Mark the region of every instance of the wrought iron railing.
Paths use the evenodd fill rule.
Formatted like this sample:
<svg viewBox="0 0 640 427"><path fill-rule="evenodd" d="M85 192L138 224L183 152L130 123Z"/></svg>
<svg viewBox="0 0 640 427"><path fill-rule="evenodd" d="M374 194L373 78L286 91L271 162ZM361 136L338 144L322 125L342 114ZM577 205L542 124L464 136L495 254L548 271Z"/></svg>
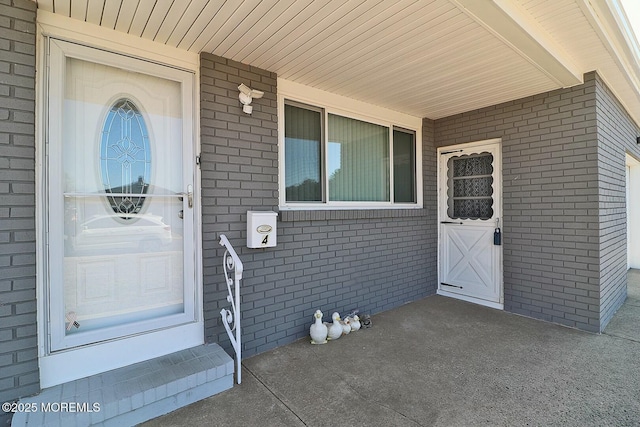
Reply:
<svg viewBox="0 0 640 427"><path fill-rule="evenodd" d="M237 383L241 384L241 338L240 315L240 282L242 278L243 269L243 265L237 254L225 235L220 235L220 244L226 248L223 260L223 266L228 292L227 300L231 305L231 310L223 308L220 312L223 324L228 334L235 352L237 365L236 376Z"/></svg>

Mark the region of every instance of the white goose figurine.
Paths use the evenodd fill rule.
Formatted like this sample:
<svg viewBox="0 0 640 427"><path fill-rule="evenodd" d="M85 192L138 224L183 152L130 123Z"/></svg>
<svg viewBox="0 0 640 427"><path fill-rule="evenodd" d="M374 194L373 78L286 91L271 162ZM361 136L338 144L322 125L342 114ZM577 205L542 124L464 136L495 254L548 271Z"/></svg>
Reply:
<svg viewBox="0 0 640 427"><path fill-rule="evenodd" d="M358 315L354 315L352 319L351 317L350 327L351 325L351 331L357 331L361 328L361 324Z"/></svg>
<svg viewBox="0 0 640 427"><path fill-rule="evenodd" d="M340 322L343 330L343 335L346 335L350 333L351 331L351 327L350 323L351 319L348 317L347 317L344 319L345 320Z"/></svg>
<svg viewBox="0 0 640 427"><path fill-rule="evenodd" d="M334 340L340 338L343 332L342 326L340 322L340 315L335 311L332 315L333 323L329 323L325 322L325 324L328 328L328 335L327 340Z"/></svg>
<svg viewBox="0 0 640 427"><path fill-rule="evenodd" d="M323 314L320 310L316 310L315 315L314 313L315 322L311 325L310 330L311 344L323 344L327 343L328 329L326 325L322 323Z"/></svg>

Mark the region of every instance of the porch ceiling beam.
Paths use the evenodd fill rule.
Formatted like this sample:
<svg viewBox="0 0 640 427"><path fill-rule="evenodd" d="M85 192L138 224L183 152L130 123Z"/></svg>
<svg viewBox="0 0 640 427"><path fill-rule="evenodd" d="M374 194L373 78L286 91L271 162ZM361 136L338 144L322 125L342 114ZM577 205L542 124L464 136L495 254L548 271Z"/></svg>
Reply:
<svg viewBox="0 0 640 427"><path fill-rule="evenodd" d="M509 0L449 0L461 10L492 33L555 82L561 87L568 87L583 83L583 74L558 44L528 15Z"/></svg>

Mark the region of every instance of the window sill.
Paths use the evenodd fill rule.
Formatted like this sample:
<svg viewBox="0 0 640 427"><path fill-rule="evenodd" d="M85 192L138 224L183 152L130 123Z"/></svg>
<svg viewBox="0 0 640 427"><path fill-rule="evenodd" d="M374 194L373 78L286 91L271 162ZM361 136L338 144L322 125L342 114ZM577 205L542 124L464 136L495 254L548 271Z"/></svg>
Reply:
<svg viewBox="0 0 640 427"><path fill-rule="evenodd" d="M279 215L280 221L285 222L308 221L344 220L365 219L403 218L412 217L423 217L427 216L427 210L423 208L416 208L404 209L394 208L392 209L361 209L331 210L327 209L321 210L315 210L311 209L305 210L280 210Z"/></svg>

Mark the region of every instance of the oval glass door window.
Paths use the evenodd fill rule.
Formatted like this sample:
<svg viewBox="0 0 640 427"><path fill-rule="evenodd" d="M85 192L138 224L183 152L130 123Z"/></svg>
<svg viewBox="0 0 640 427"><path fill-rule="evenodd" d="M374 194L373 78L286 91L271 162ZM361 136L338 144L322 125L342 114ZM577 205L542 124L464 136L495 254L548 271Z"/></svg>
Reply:
<svg viewBox="0 0 640 427"><path fill-rule="evenodd" d="M146 198L138 196L146 194L149 186L150 178L151 154L148 131L143 117L133 100L124 98L116 101L108 112L102 131L100 151L101 159L101 171L102 181L105 191L109 194L108 200L112 210L126 220L134 218L125 215L140 213Z"/></svg>

